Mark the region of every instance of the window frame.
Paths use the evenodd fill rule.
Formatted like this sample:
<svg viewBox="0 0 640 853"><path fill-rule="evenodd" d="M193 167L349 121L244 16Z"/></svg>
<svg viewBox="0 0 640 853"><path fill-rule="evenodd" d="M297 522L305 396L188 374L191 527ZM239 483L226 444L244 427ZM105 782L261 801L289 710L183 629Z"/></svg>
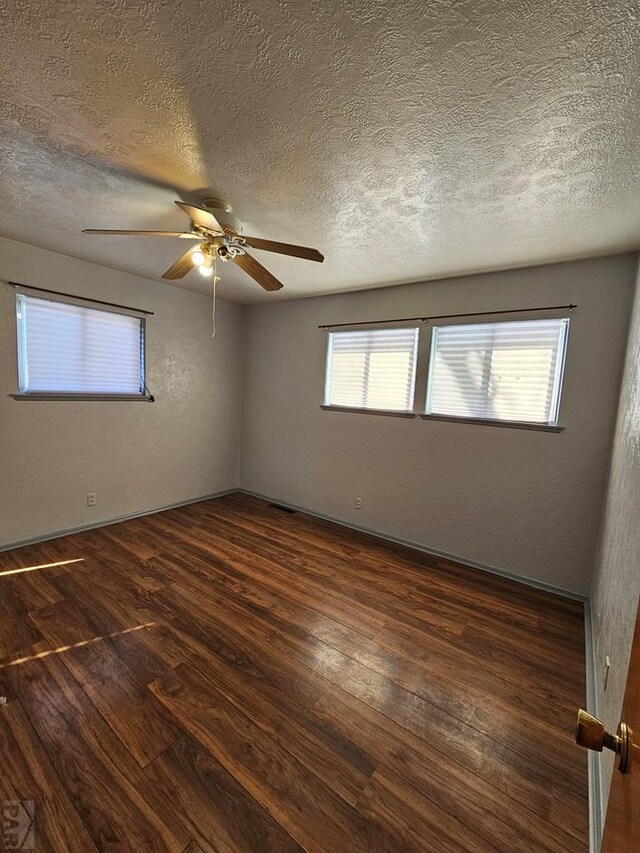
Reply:
<svg viewBox="0 0 640 853"><path fill-rule="evenodd" d="M103 306L79 297L57 294L52 298L45 295L33 294L27 288L15 291L16 351L16 382L17 392L9 396L17 400L60 401L153 401L153 397L149 394L146 382L147 370L147 332L146 315L142 312L117 306ZM21 385L21 373L22 353L27 351L26 336L26 327L20 316L21 298L35 299L56 304L74 305L88 310L101 311L105 313L122 315L134 318L140 322L140 391L135 393L111 392L37 391L23 391Z"/></svg>
<svg viewBox="0 0 640 853"><path fill-rule="evenodd" d="M401 322L385 324L384 329L399 328L417 328L418 332L416 354L414 361L413 390L413 411L370 409L358 407L329 405L325 402L330 362L329 336L335 332L329 328L327 338L324 342L325 348L325 367L320 408L327 411L374 415L466 424L477 424L492 427L558 433L563 432L566 428L560 422L566 370L566 365L572 317L561 316L550 319L566 320L566 330L562 340L562 357L556 361L556 371L560 370L560 378L557 389L557 419L554 424L496 419L489 419L440 414L430 414L426 413L427 394L429 389L433 359L433 332L435 328L453 325L479 325L482 321L460 323L461 318L453 318L448 322L440 322L437 327L424 319L416 326ZM545 319L544 313L533 317L522 317L518 320L488 320L483 322L492 323ZM362 331L372 331L381 327L376 325L366 328ZM347 328L342 331L356 331Z"/></svg>
<svg viewBox="0 0 640 853"><path fill-rule="evenodd" d="M564 331L560 337L554 375L554 401L550 411L555 414L555 420L547 422L525 421L506 419L495 419L428 412L428 407L433 377L432 366L434 361L438 329L453 326L497 325L510 323L535 322L546 318L538 317L515 320L506 320L471 322L463 323L453 320L449 323L441 323L431 326L429 333L428 350L428 358L425 377L426 383L424 398L424 408L420 415L421 419L461 423L471 423L508 428L554 432L561 432L565 428L560 422L561 408L566 370L566 363L571 322L569 316L547 318L555 320L564 321Z"/></svg>
<svg viewBox="0 0 640 853"><path fill-rule="evenodd" d="M320 408L324 410L358 413L406 418L417 418L416 406L418 375L418 367L420 359L420 349L421 337L419 324L391 324L383 326L376 325L370 328L354 329L328 330L325 343L325 368L322 401ZM414 338L413 361L411 379L411 392L410 409L392 409L357 406L346 406L328 403L332 376L331 366L332 362L334 336L338 334L347 334L355 332L369 333L395 330L393 329L410 330L414 332Z"/></svg>

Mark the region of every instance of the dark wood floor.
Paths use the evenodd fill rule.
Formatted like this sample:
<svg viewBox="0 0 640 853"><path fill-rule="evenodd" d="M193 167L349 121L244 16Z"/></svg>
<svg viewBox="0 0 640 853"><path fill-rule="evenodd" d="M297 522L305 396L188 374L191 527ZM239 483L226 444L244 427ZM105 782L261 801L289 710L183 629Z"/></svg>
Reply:
<svg viewBox="0 0 640 853"><path fill-rule="evenodd" d="M496 851L587 851L586 755L573 744L573 721L585 695L582 605L531 588L401 548L239 494L0 554L0 691L8 700L0 709L0 800L34 800L37 851L300 851Z"/></svg>

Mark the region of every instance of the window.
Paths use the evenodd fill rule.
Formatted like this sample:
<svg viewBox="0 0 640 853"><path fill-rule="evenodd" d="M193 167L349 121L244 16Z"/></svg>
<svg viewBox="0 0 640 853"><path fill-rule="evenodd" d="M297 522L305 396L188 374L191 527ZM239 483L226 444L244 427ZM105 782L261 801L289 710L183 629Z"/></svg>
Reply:
<svg viewBox="0 0 640 853"><path fill-rule="evenodd" d="M121 395L143 396L145 392L144 363L144 319L136 316L86 307L82 305L17 294L18 364L20 394L36 394Z"/></svg>
<svg viewBox="0 0 640 853"><path fill-rule="evenodd" d="M565 355L569 324L568 319L469 324L435 327L432 332L431 351L426 408L426 414L557 426Z"/></svg>
<svg viewBox="0 0 640 853"><path fill-rule="evenodd" d="M325 392L325 405L330 406L389 411L410 412L413 408L416 356L418 337L418 328L392 328L363 331L332 332L328 337L327 366Z"/></svg>

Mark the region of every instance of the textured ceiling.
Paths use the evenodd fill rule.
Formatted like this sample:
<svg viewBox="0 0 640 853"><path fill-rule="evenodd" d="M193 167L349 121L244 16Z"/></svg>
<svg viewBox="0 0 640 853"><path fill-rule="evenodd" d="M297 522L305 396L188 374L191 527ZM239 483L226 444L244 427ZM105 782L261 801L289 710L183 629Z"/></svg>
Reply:
<svg viewBox="0 0 640 853"><path fill-rule="evenodd" d="M184 241L143 238L98 238L79 234L83 227L174 229L186 224L173 199L199 201L205 193L226 197L250 234L315 246L327 256L323 265L257 252L256 256L286 282L280 294L266 294L230 264L224 265L220 294L241 301L268 300L376 286L634 248L640 244L638 3L615 0L253 0L247 2L80 0L0 0L0 234L158 279L185 246ZM211 286L194 271L179 286L203 290Z"/></svg>

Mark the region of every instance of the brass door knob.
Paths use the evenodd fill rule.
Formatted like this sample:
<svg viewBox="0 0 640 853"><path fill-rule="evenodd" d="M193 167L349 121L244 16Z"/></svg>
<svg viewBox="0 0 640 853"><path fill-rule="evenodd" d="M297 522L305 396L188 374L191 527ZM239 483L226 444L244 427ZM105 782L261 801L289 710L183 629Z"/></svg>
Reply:
<svg viewBox="0 0 640 853"><path fill-rule="evenodd" d="M630 769L631 757L632 733L626 723L621 722L618 727L617 735L613 735L607 732L603 723L582 709L578 711L575 734L576 743L585 748L601 752L605 747L619 755L618 770L624 774L628 773Z"/></svg>

